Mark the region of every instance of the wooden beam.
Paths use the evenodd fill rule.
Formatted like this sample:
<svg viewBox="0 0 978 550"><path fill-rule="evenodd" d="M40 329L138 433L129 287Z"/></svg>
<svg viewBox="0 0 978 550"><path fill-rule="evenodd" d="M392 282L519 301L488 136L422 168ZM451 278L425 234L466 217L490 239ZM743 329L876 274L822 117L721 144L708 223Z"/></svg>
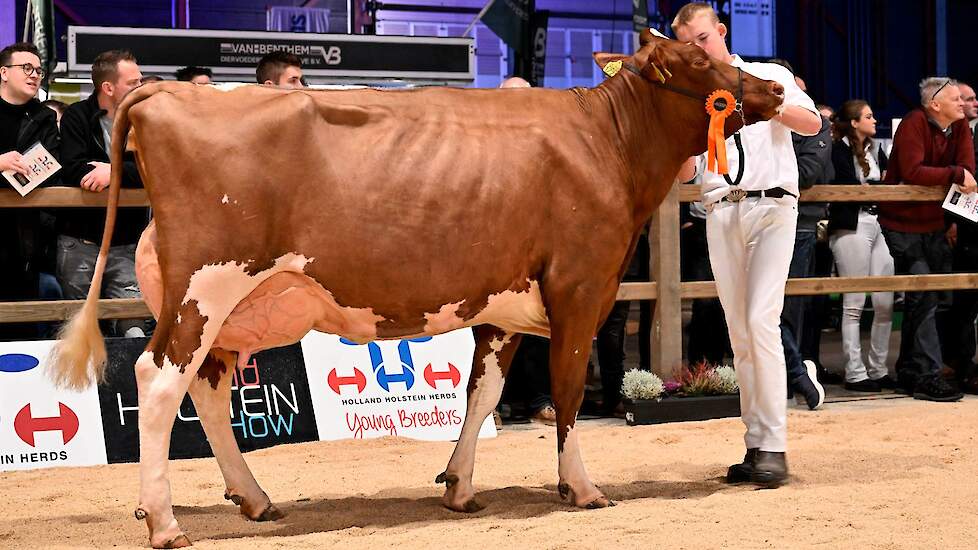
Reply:
<svg viewBox="0 0 978 550"><path fill-rule="evenodd" d="M800 201L805 202L876 202L901 201L943 201L948 190L942 187L899 185L817 185L809 189L802 191ZM682 185L680 192L680 202L694 202L700 200L700 185Z"/></svg>
<svg viewBox="0 0 978 550"><path fill-rule="evenodd" d="M61 300L59 301L40 301L6 302L0 303L0 323L23 322L59 321L68 319L70 315L84 304L84 300ZM127 319L150 318L152 314L141 299L107 299L99 301L99 319Z"/></svg>
<svg viewBox="0 0 978 550"><path fill-rule="evenodd" d="M929 291L978 288L978 274L964 273L956 274L912 275L841 278L837 277L797 279L788 279L785 295L812 295L852 292L893 291ZM66 320L70 314L82 306L83 300L65 301L0 302L0 323L54 321ZM100 318L107 319L148 318L152 315L141 299L99 299ZM617 300L640 300L659 299L658 284L654 282L634 282L620 284ZM681 282L680 293L682 299L707 298L716 297L715 283L709 282Z"/></svg>
<svg viewBox="0 0 978 550"><path fill-rule="evenodd" d="M949 274L849 277L832 277L789 279L786 286L785 295L812 295L855 292L893 291L929 291L978 288L978 274L967 273ZM618 300L637 300L656 299L658 295L656 282L646 283L624 283L619 287ZM681 282L681 295L683 299L707 298L716 297L715 282Z"/></svg>
<svg viewBox="0 0 978 550"><path fill-rule="evenodd" d="M0 189L0 208L57 207L106 207L108 196L107 192L96 193L79 188L71 187L51 187L36 189L25 197L21 197L14 189ZM148 207L149 203L145 189L120 189L120 206L127 207Z"/></svg>
<svg viewBox="0 0 978 550"><path fill-rule="evenodd" d="M679 185L673 185L652 219L649 239L651 248L650 271L652 278L657 282L657 296L651 334L651 369L663 379L675 379L682 365L682 317L681 313L679 233L680 229L679 218Z"/></svg>
<svg viewBox="0 0 978 550"><path fill-rule="evenodd" d="M928 201L943 200L946 190L941 187L898 185L818 185L802 192L801 202L849 202ZM0 208L47 207L90 207L105 206L107 199L107 193L93 193L79 188L69 187L38 188L26 197L22 197L11 189L0 189ZM144 189L121 189L120 205L126 207L142 207L149 206L148 198ZM700 185L681 185L679 191L679 202L693 202L700 200Z"/></svg>

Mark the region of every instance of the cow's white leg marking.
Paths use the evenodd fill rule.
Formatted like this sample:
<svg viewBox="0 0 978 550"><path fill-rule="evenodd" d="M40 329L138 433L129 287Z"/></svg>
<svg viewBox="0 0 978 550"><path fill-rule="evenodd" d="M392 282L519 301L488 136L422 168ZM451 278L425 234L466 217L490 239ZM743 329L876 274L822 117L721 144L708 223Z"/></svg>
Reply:
<svg viewBox="0 0 978 550"><path fill-rule="evenodd" d="M150 353L143 353L137 361L136 370L140 409L139 423L140 433L140 494L136 517L146 519L153 548L184 546L191 544L182 533L173 515L170 489L167 472L170 435L179 405L189 388L224 322L237 303L269 277L284 270L302 272L305 265L313 260L297 254L289 253L277 259L272 267L251 276L246 272L247 264L234 262L204 266L192 274L182 305L195 301L199 314L207 320L202 322L199 347L192 352L189 362L185 365L176 365L164 354L162 368L157 368ZM180 324L175 324L171 330L178 331L186 319L182 319Z"/></svg>
<svg viewBox="0 0 978 550"><path fill-rule="evenodd" d="M559 481L558 488L562 497L571 498L574 505L580 507L604 507L612 503L606 499L599 489L591 482L584 465L575 426L569 426L562 450L558 454L558 467Z"/></svg>
<svg viewBox="0 0 978 550"><path fill-rule="evenodd" d="M185 369L183 373L165 357L162 369L156 367L151 352L144 352L138 359L135 366L140 407L139 418L140 453L140 482L139 505L136 511L136 517L147 521L151 545L155 548L172 547L189 545L173 516L170 489L167 472L170 436L177 410L197 369Z"/></svg>
<svg viewBox="0 0 978 550"><path fill-rule="evenodd" d="M261 489L247 465L234 437L229 415L233 371L237 366L226 351L228 355L223 362L227 370L222 374L216 388L212 388L208 379L195 378L190 387L190 394L211 448L220 468L226 485L225 498L239 506L242 514L250 519L260 521L280 519L283 515L271 502L266 493Z"/></svg>
<svg viewBox="0 0 978 550"><path fill-rule="evenodd" d="M482 508L474 500L474 488L472 482L478 434L483 422L499 401L503 389L504 379L499 362L499 355L505 346L509 344L513 334L506 331L502 337L494 336L489 345L491 350L481 359L484 367L484 373L475 383L473 390L469 396L464 423L456 447L445 471L436 481L445 482L447 486L443 501L445 506L456 511L475 512Z"/></svg>

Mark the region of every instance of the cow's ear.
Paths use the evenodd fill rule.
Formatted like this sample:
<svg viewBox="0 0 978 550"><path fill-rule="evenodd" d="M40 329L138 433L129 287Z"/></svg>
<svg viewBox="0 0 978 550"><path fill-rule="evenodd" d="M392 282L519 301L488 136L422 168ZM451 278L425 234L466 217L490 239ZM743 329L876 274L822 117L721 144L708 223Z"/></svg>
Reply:
<svg viewBox="0 0 978 550"><path fill-rule="evenodd" d="M616 53L594 52L593 57L598 66L603 70L609 63L618 62L623 62L631 57L631 56Z"/></svg>
<svg viewBox="0 0 978 550"><path fill-rule="evenodd" d="M649 52L647 65L642 68L643 75L650 80L657 80L663 83L672 76L669 67L668 57L666 52L666 48L660 47L655 47Z"/></svg>
<svg viewBox="0 0 978 550"><path fill-rule="evenodd" d="M656 29L652 28L645 28L640 34L639 41L640 47L644 45L653 41L653 38L668 39L666 40L670 39Z"/></svg>

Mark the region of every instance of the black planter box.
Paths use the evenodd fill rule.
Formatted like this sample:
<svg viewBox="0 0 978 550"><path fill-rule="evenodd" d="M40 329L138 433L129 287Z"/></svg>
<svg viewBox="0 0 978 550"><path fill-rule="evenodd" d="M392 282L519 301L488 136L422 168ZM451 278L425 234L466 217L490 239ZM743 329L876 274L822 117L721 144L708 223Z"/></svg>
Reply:
<svg viewBox="0 0 978 550"><path fill-rule="evenodd" d="M737 417L741 416L739 394L692 397L668 397L657 400L624 400L626 415L626 424L631 425L646 425L672 422L697 421L718 418Z"/></svg>

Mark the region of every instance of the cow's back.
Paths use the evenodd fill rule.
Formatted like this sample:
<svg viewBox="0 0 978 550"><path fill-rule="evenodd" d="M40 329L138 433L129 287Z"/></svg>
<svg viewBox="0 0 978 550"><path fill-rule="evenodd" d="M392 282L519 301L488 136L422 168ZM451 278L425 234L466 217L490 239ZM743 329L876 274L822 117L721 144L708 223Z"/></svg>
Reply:
<svg viewBox="0 0 978 550"><path fill-rule="evenodd" d="M291 252L313 259L304 272L324 287L340 305L371 309L384 319L377 327L380 337L419 333L447 305L457 317L473 319L496 294L530 292L568 231L591 231L600 239L601 227L573 227L578 219L590 223L620 215L613 188L596 188L602 167L593 160L609 154L607 139L593 131L593 122L573 92L429 89L409 91L372 90L296 92L250 87L227 92L204 89L155 96L131 110L141 165L161 234L160 255L180 255L188 216L193 217L193 237L212 250L215 262L251 262L255 272Z"/></svg>

